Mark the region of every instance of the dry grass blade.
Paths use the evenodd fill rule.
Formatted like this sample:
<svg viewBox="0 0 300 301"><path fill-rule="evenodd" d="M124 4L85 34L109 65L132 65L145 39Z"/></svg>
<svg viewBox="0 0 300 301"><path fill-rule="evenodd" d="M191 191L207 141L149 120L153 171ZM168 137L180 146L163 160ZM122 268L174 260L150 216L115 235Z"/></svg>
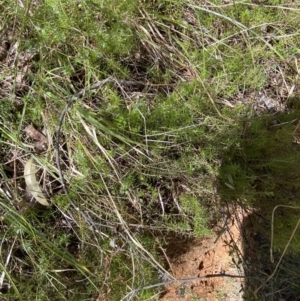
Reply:
<svg viewBox="0 0 300 301"><path fill-rule="evenodd" d="M95 83L88 88L83 89L79 92L71 97L71 98L67 103L60 116L56 134L56 141L55 145L56 153L56 162L58 167L60 180L61 181L64 192L68 195L67 189L65 183L60 164L59 151L59 146L60 142L59 141L61 134L61 130L65 116L70 106L77 100L83 97L84 97L85 94L89 92L100 88L104 85L108 83L116 83L124 85L132 85L134 86L139 85L143 85L142 83L134 81L129 81L118 79L108 78L101 81Z"/></svg>
<svg viewBox="0 0 300 301"><path fill-rule="evenodd" d="M105 186L105 188L109 197L114 210L114 212L120 223L122 227L122 228L127 235L131 242L139 249L141 253L146 255L149 260L150 260L152 265L167 277L171 278L169 279L174 279L174 277L166 270L161 266L149 251L145 249L141 243L133 237L133 236L130 232L128 225L121 215L117 206L114 201L106 184L102 176L101 177L103 182Z"/></svg>
<svg viewBox="0 0 300 301"><path fill-rule="evenodd" d="M117 170L116 165L105 149L99 142L96 132L95 128L93 127L88 126L79 113L77 113L77 115L80 121L85 129L87 133L92 139L92 140L100 150L107 160L112 168L118 180L120 180L119 172Z"/></svg>

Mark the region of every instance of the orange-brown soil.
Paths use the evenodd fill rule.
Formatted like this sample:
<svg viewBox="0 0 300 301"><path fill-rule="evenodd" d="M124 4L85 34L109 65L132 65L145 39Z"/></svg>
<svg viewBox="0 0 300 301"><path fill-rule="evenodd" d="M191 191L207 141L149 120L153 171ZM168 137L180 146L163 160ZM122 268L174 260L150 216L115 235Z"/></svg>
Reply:
<svg viewBox="0 0 300 301"><path fill-rule="evenodd" d="M167 249L169 260L170 269L176 279L186 279L205 276L210 278L205 278L183 282L178 282L166 287L166 291L161 301L232 301L238 301L242 300L244 275L242 266L239 259L243 256L242 240L242 236L240 232L240 226L245 214L241 212L235 212L235 217L227 220L227 229L221 234L210 237L198 239L191 241L183 240L170 243Z"/></svg>

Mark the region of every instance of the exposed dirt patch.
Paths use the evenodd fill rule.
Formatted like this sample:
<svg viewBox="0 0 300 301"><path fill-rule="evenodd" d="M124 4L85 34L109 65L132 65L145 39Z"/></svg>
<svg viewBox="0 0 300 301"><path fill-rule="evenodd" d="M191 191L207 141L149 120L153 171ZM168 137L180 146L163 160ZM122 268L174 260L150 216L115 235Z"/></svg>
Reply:
<svg viewBox="0 0 300 301"><path fill-rule="evenodd" d="M243 300L244 272L242 265L243 251L242 245L243 241L241 232L243 220L248 214L243 210L239 209L230 217L224 221L225 229L211 237L204 238L191 241L178 241L170 243L166 252L170 258L170 268L174 276L178 279L200 278L182 283L173 284L166 288L166 292L161 301L192 301L196 300L207 301L224 300L236 301Z"/></svg>

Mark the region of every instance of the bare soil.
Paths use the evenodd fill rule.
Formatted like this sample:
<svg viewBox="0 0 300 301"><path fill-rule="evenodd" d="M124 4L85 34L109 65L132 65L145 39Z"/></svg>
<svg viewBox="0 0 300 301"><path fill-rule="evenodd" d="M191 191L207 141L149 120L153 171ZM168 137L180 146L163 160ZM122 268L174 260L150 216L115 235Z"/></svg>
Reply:
<svg viewBox="0 0 300 301"><path fill-rule="evenodd" d="M166 287L166 292L160 301L193 301L197 300L202 301L229 301L239 301L243 300L244 272L242 263L243 253L243 237L241 225L247 214L244 210L239 209L234 215L224 221L226 229L210 237L191 240L171 241L167 249L167 253L169 257L170 270L177 279L200 278L186 282L179 282ZM208 278L201 278L204 276Z"/></svg>

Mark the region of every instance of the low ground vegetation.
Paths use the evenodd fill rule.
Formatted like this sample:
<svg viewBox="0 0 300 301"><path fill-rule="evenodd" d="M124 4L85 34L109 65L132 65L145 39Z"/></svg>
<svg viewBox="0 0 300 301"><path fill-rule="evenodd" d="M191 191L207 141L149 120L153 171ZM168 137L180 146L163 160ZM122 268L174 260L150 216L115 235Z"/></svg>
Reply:
<svg viewBox="0 0 300 301"><path fill-rule="evenodd" d="M266 1L227 2L217 1L89 1L19 1L3 0L0 5L0 123L1 271L1 283L10 283L11 289L2 297L6 300L158 300L164 286L151 286L173 280L165 248L170 239L199 237L212 234L213 226L223 219L220 208L233 204L248 208L255 208L265 220L254 228L270 243L270 230L274 231L275 260L282 262L271 288L268 281L261 290L255 291L272 272L274 267L263 267L258 282L248 282L249 290L244 296L266 300L282 297L281 289L288 286L287 301L299 296L299 230L292 231L298 225L299 167L299 17L300 10L296 2ZM34 176L51 206L39 209L32 199L34 193L25 182L24 167L31 157L38 170ZM277 209L273 224L270 217L276 205L287 205ZM28 126L44 134L43 141L33 130L28 132ZM63 119L61 114L69 101L69 106ZM293 241L284 249L292 232ZM288 256L285 262L279 259L283 253ZM89 89L95 82L99 84L94 90Z"/></svg>

